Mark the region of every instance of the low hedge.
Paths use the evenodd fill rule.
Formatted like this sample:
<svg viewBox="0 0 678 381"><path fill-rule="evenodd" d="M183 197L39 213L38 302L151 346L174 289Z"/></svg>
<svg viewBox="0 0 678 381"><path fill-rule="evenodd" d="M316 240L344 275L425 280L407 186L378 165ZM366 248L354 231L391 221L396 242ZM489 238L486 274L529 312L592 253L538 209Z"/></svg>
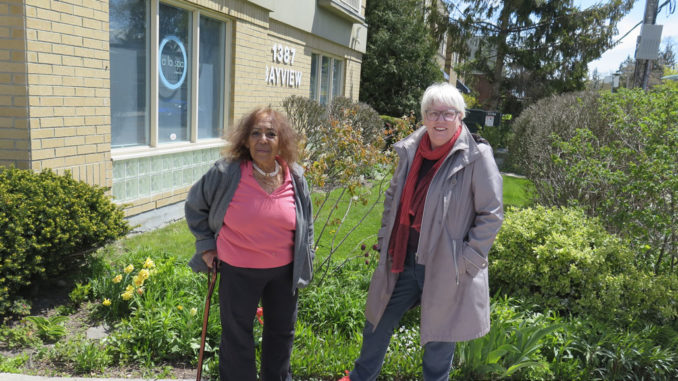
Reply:
<svg viewBox="0 0 678 381"><path fill-rule="evenodd" d="M109 241L124 236L130 229L121 209L112 203L102 187L94 186L73 179L70 174L58 175L47 169L39 173L9 167L0 170L0 315L6 314L19 293L33 282L40 279L64 277L66 271L77 269L87 259L87 253Z"/></svg>
<svg viewBox="0 0 678 381"><path fill-rule="evenodd" d="M633 253L622 240L606 231L598 220L587 216L582 210L571 208L549 208L539 206L525 209L507 208L504 224L490 253L490 282L493 292L530 299L540 307L578 315L590 315L602 320L626 324L636 321L648 321L660 324L675 323L678 315L678 306L674 297L678 288L678 280L669 276L659 276L639 270L635 265Z"/></svg>

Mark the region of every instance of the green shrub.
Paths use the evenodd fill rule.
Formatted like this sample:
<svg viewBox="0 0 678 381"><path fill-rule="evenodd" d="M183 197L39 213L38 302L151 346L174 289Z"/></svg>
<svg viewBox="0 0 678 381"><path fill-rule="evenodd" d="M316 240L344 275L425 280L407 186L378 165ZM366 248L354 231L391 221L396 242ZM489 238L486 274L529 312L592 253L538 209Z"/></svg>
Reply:
<svg viewBox="0 0 678 381"><path fill-rule="evenodd" d="M339 120L345 120L360 132L366 144L378 144L377 141L379 138L383 138L383 123L378 113L373 108L366 104L361 102L353 102L350 98L340 97L335 97L328 107L330 119Z"/></svg>
<svg viewBox="0 0 678 381"><path fill-rule="evenodd" d="M512 296L532 299L541 308L577 314L589 314L597 318L622 324L628 324L641 318L658 323L675 322L678 310L673 296L678 287L678 281L670 277L656 277L635 269L633 253L616 237L606 232L597 219L587 217L582 210L571 208L548 208L538 206L534 208L519 209L507 208L503 226L489 255L491 263L490 282L492 289Z"/></svg>
<svg viewBox="0 0 678 381"><path fill-rule="evenodd" d="M130 230L121 209L112 203L103 188L76 181L68 174L60 176L47 169L40 173L12 168L0 169L0 315L5 314L20 291L38 279L62 277L67 270L75 270L86 261L91 251L107 242L125 235Z"/></svg>
<svg viewBox="0 0 678 381"><path fill-rule="evenodd" d="M578 92L553 96L543 99L524 110L513 122L511 128L513 134L508 142L510 167L515 171L525 175L532 180L542 180L547 183L558 180L550 177L558 175L554 171L551 159L553 153L552 144L557 137L568 139L574 135L577 128L588 127L595 131L600 131L606 127L598 112L600 102L598 93L593 92ZM555 200L549 200L547 194L540 194L542 203L553 204Z"/></svg>
<svg viewBox="0 0 678 381"><path fill-rule="evenodd" d="M510 159L535 185L537 201L545 205L580 206L590 215L599 217L608 230L625 238L635 252L637 264L656 273L675 272L678 264L678 237L674 232L678 223L675 202L678 197L678 162L675 157L678 143L678 84L668 83L654 87L651 91L621 89L614 93L604 92L598 93L588 92L555 96L541 101L523 112L514 125L515 136L510 145Z"/></svg>
<svg viewBox="0 0 678 381"><path fill-rule="evenodd" d="M326 108L317 102L306 97L294 96L290 96L283 100L282 105L287 115L290 122L297 132L301 135L302 141L301 143L304 148L303 160L310 162L315 161L321 149L322 136L326 133L329 126Z"/></svg>
<svg viewBox="0 0 678 381"><path fill-rule="evenodd" d="M378 114L368 105L343 97L335 97L329 105L324 106L313 100L303 97L291 96L284 99L282 104L292 125L302 137L303 159L306 168L310 167L327 156L328 152L340 145L352 144L351 150L360 150L370 146L383 148L383 123Z"/></svg>

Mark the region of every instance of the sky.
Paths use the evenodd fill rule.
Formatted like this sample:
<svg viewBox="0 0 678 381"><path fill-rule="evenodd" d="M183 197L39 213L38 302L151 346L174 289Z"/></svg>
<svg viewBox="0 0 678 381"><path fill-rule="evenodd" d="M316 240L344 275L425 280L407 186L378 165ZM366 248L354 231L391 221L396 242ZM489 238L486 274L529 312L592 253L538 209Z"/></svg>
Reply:
<svg viewBox="0 0 678 381"><path fill-rule="evenodd" d="M621 63L629 56L633 59L635 51L637 37L639 36L641 27L637 26L629 35L625 37L613 48L605 52L600 59L593 61L588 65L589 71L589 76L596 68L600 76L604 78L609 75L618 70ZM672 41L674 45L674 51L678 50L678 9L675 10L673 14L669 14L669 5L666 5L657 16L656 25L663 25L661 37L662 41L659 50L663 50L668 42ZM618 34L614 40L616 41L629 31L639 22L643 20L646 0L636 0L632 10L617 24ZM585 8L600 2L602 0L575 0L574 3L582 8ZM666 0L659 0L660 5Z"/></svg>

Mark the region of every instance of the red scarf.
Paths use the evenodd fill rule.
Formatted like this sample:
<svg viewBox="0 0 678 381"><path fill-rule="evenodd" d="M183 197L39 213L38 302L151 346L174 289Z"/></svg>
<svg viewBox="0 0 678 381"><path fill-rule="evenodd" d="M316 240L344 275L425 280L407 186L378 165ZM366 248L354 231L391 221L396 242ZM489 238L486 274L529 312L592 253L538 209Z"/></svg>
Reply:
<svg viewBox="0 0 678 381"><path fill-rule="evenodd" d="M392 273L402 273L407 252L407 246L411 227L420 232L426 195L431 182L435 174L454 145L463 128L459 128L447 144L432 150L429 135L425 133L419 144L401 196L400 205L396 218L396 223L392 231L388 252L392 259ZM436 160L435 164L422 179L418 181L419 172L424 158L428 160Z"/></svg>

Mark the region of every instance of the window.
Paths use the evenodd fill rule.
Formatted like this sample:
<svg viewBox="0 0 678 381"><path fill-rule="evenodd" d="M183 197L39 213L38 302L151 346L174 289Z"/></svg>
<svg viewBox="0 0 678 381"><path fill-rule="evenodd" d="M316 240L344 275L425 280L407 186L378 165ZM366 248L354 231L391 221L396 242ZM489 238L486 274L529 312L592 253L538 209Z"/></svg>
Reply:
<svg viewBox="0 0 678 381"><path fill-rule="evenodd" d="M310 98L315 100L322 104L327 104L335 97L343 95L343 61L330 57L317 54L312 54L310 86Z"/></svg>
<svg viewBox="0 0 678 381"><path fill-rule="evenodd" d="M110 0L111 119L112 147L155 146L178 142L194 142L200 139L212 139L221 137L226 117L225 103L227 23L223 21L208 17L197 10L179 7L155 1L135 0Z"/></svg>
<svg viewBox="0 0 678 381"><path fill-rule="evenodd" d="M158 80L158 141L162 143L189 140L189 120L190 102L189 98L191 83L189 72L191 68L190 62L191 19L188 11L163 4L160 4L159 15Z"/></svg>
<svg viewBox="0 0 678 381"><path fill-rule="evenodd" d="M110 23L109 32L110 36L111 100L111 137L113 146L149 145L149 127L148 58L149 42L147 32L148 9L145 0L115 0L110 2Z"/></svg>
<svg viewBox="0 0 678 381"><path fill-rule="evenodd" d="M225 82L224 74L225 44L225 23L200 16L199 90L198 103L198 138L217 138L221 136L224 122L224 109L223 105L224 87L219 85Z"/></svg>

